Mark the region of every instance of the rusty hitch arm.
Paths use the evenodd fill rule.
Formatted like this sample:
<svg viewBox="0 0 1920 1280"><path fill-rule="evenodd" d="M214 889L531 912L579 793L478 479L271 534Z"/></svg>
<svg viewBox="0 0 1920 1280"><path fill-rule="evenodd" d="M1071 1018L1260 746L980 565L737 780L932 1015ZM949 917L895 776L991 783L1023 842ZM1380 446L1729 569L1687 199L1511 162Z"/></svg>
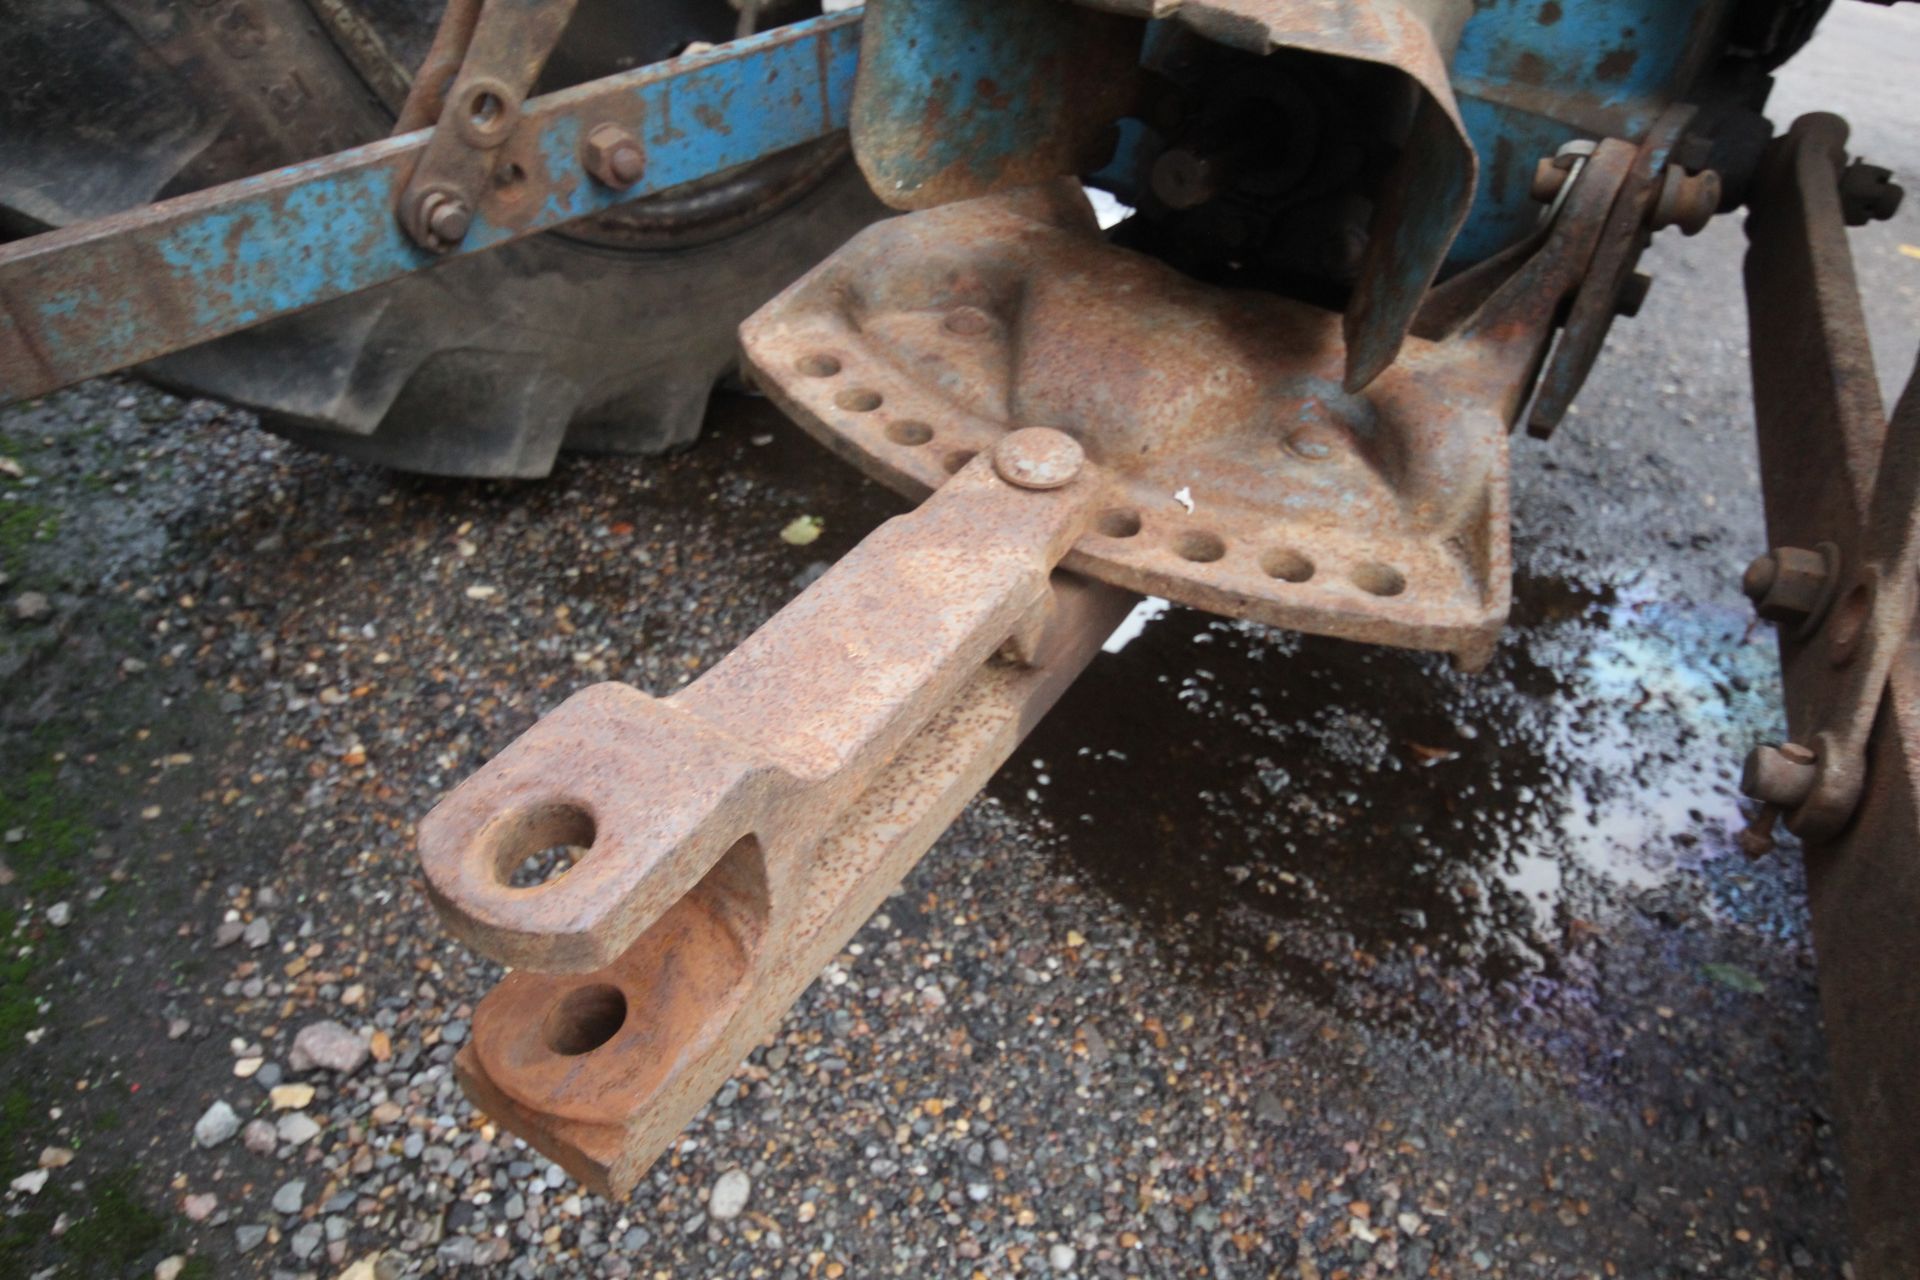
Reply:
<svg viewBox="0 0 1920 1280"><path fill-rule="evenodd" d="M906 873L1094 654L1135 597L1055 570L1097 508L1103 477L1066 435L1032 429L1004 437L913 512L888 522L739 648L685 690L660 700L621 684L601 684L571 697L450 795L422 824L419 846L431 896L448 926L475 949L516 969L477 1007L472 1040L455 1062L463 1084L487 1111L600 1193L628 1195L651 1162ZM534 888L511 887L510 873L526 858L558 843L588 847L569 871Z"/></svg>

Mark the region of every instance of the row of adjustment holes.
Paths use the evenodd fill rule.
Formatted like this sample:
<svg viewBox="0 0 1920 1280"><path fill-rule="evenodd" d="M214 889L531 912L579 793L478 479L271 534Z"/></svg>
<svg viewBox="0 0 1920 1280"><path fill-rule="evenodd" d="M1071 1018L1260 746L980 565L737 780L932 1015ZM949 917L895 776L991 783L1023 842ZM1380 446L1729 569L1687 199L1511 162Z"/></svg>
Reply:
<svg viewBox="0 0 1920 1280"><path fill-rule="evenodd" d="M1261 568L1269 577L1291 583L1304 583L1315 576L1316 566L1312 559L1300 552L1289 548L1275 548L1264 552L1260 558ZM1349 577L1354 585L1374 596L1389 597L1401 594L1407 586L1404 574L1391 566L1378 562L1365 562L1353 569ZM1223 559L1228 551L1225 541L1210 531L1189 529L1181 532L1174 538L1173 549L1181 558L1194 563L1212 563ZM1109 538L1125 539L1137 536L1144 526L1139 512L1129 508L1110 508L1099 513L1094 520L1097 532Z"/></svg>
<svg viewBox="0 0 1920 1280"><path fill-rule="evenodd" d="M1365 562L1351 570L1350 580L1363 591L1378 597L1395 597L1406 590L1406 577L1398 569L1380 562ZM1308 556L1288 548L1276 548L1261 554L1261 569L1271 578L1292 583L1303 583L1315 576L1316 566ZM1185 530L1176 537L1173 550L1182 558L1193 563L1213 563L1225 557L1228 546L1219 536L1207 530ZM1139 512L1125 508L1110 508L1096 516L1096 531L1109 538L1126 539L1139 535L1143 526ZM926 445L933 437L933 430L922 422L901 420L888 424L885 435L895 444L906 446ZM857 387L840 392L834 402L844 410L864 413L878 409L884 401L879 392ZM803 356L797 366L804 375L823 378L837 375L843 367L838 359L823 352ZM975 455L961 450L946 459L948 471L958 471Z"/></svg>
<svg viewBox="0 0 1920 1280"><path fill-rule="evenodd" d="M890 442L903 447L916 447L926 445L934 439L934 430L924 422L903 419L889 422L883 431ZM865 388L853 388L837 393L834 403L843 410L858 413L871 413L884 405L884 398L879 392ZM831 355L816 353L803 357L797 364L799 371L808 376L824 378L836 376L843 369L840 361ZM950 453L943 461L948 472L959 472L975 455L973 451L960 450Z"/></svg>

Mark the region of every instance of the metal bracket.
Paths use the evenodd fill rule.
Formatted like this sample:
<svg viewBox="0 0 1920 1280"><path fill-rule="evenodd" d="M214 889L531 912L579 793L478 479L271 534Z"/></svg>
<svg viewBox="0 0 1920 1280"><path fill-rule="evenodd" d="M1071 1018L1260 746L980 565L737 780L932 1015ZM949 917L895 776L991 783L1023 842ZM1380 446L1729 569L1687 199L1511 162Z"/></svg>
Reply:
<svg viewBox="0 0 1920 1280"><path fill-rule="evenodd" d="M1801 118L1775 145L1755 184L1748 276L1757 412L1769 495L1791 488L1797 500L1767 504L1776 548L1749 567L1744 585L1765 618L1782 623L1782 658L1791 742L1755 748L1743 769L1742 790L1762 805L1742 841L1753 854L1769 848L1776 818L1809 843L1831 840L1850 822L1863 794L1869 740L1895 658L1912 636L1920 577L1920 368L1888 421L1882 410L1846 239L1847 203L1846 124L1836 116L1816 115ZM1849 456L1827 467L1806 451L1813 442L1845 445ZM1790 467L1809 473L1795 484L1780 474ZM1815 527L1830 535L1820 541L1804 535Z"/></svg>
<svg viewBox="0 0 1920 1280"><path fill-rule="evenodd" d="M1077 186L1046 186L919 211L872 227L742 325L745 358L760 385L803 427L881 481L914 497L939 488L952 467L1020 427L1048 426L1072 435L1114 477L1113 502L1065 564L1077 573L1214 612L1341 638L1450 652L1469 670L1486 663L1510 607L1506 437L1550 341L1557 311L1585 274L1604 218L1635 154L1630 144L1606 141L1583 169L1554 225L1463 287L1446 291L1445 323L1424 312L1400 359L1358 394L1342 389L1348 355L1338 314L1284 298L1202 286L1157 262L1104 241Z"/></svg>
<svg viewBox="0 0 1920 1280"><path fill-rule="evenodd" d="M433 262L393 217L398 193L440 131L411 133L131 211L0 245L0 404L24 398L184 348L410 274ZM861 14L849 11L798 22L716 48L597 80L529 101L502 159L525 170L526 182L489 188L487 201L455 253L478 252L818 140L846 127L855 74ZM643 177L622 191L582 174L582 143L608 122L634 128L650 121Z"/></svg>
<svg viewBox="0 0 1920 1280"><path fill-rule="evenodd" d="M1697 108L1681 103L1664 111L1641 142L1632 170L1621 186L1591 264L1570 309L1561 338L1542 377L1526 423L1529 436L1549 439L1591 372L1615 316L1636 312L1649 280L1634 270L1654 230L1677 225L1689 236L1702 228L1720 201L1720 179L1712 170L1690 175L1671 158ZM1548 161L1554 167L1537 172L1535 194L1554 198L1550 175L1563 167Z"/></svg>
<svg viewBox="0 0 1920 1280"><path fill-rule="evenodd" d="M514 164L498 165L497 158L520 124L521 108L571 16L578 0L485 0L475 18L451 88L445 95L434 131L400 195L396 209L402 226L417 245L441 254L463 241L480 206L495 182L512 187L527 178ZM443 17L443 31L465 31L471 15L457 5ZM434 93L433 78L423 69L420 93ZM438 35L429 62L442 52Z"/></svg>
<svg viewBox="0 0 1920 1280"><path fill-rule="evenodd" d="M888 522L721 663L669 699L608 683L574 695L453 792L420 826L420 853L431 896L453 933L516 970L481 1002L455 1070L482 1108L600 1192L626 1195L656 1155L866 918L1097 651L1134 598L1053 570L1108 495L1109 479L1060 432L1016 432L964 468L918 510ZM554 844L588 846L570 871L535 887L513 887L509 876L522 859Z"/></svg>

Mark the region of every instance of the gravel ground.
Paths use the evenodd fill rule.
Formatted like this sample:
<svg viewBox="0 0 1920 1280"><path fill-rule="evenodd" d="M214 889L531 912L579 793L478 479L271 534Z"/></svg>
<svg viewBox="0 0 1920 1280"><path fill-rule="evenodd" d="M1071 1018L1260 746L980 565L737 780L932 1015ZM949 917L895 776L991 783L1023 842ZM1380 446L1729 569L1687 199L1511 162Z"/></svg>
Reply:
<svg viewBox="0 0 1920 1280"><path fill-rule="evenodd" d="M897 506L750 399L719 403L700 448L663 461L571 460L538 485L443 483L396 477L296 450L221 407L105 380L0 414L0 573L0 885L12 934L0 964L0 1275L649 1276L1801 1277L1845 1275L1842 1210L1797 857L1749 864L1735 852L1734 760L1779 721L1771 636L1752 625L1734 578L1760 540L1737 294L1738 226L1656 250L1657 287L1553 443L1516 442L1517 620L1489 674L1170 610L1101 660L622 1205L591 1197L464 1102L447 1066L496 970L441 936L420 893L411 834L435 799L579 685L613 677L662 693L694 678ZM1840 95L1875 159L1920 174L1890 67L1920 46L1915 15L1850 7L1781 91L1782 117ZM1920 214L1858 236L1892 376L1914 349ZM778 536L800 514L823 519L823 538L801 549Z"/></svg>

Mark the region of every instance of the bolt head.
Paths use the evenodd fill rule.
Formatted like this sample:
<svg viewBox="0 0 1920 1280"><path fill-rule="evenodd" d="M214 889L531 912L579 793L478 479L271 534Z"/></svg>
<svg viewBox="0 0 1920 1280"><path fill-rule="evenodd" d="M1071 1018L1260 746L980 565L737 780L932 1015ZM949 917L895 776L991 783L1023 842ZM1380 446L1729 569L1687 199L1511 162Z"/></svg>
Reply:
<svg viewBox="0 0 1920 1280"><path fill-rule="evenodd" d="M645 170L646 158L644 147L630 131L619 125L604 123L590 130L582 150L583 163L591 175L602 184L614 189L626 189L639 181Z"/></svg>
<svg viewBox="0 0 1920 1280"><path fill-rule="evenodd" d="M1744 764L1740 784L1742 793L1755 800L1787 810L1797 807L1811 792L1818 776L1817 756L1801 744L1789 743L1757 746L1750 752Z"/></svg>
<svg viewBox="0 0 1920 1280"><path fill-rule="evenodd" d="M1719 173L1709 169L1690 175L1676 163L1665 170L1650 222L1655 230L1676 225L1686 236L1692 236L1704 228L1718 210L1722 197L1722 183Z"/></svg>
<svg viewBox="0 0 1920 1280"><path fill-rule="evenodd" d="M1820 551L1791 547L1777 547L1751 564L1743 577L1743 588L1755 602L1756 612L1764 620L1785 624L1802 623L1821 606L1828 593L1829 563Z"/></svg>
<svg viewBox="0 0 1920 1280"><path fill-rule="evenodd" d="M1084 450L1076 440L1062 432L1046 428L1022 428L1001 438L994 447L993 460L995 470L1002 480L1017 487L1033 490L1048 490L1061 487L1071 482L1079 475L1085 460Z"/></svg>
<svg viewBox="0 0 1920 1280"><path fill-rule="evenodd" d="M436 240L450 246L462 241L470 229L471 213L463 200L436 192L428 196L423 206L424 220L427 229Z"/></svg>
<svg viewBox="0 0 1920 1280"><path fill-rule="evenodd" d="M1536 202L1547 203L1555 199L1566 182L1570 171L1562 166L1557 156L1547 156L1538 160L1531 181L1530 194Z"/></svg>
<svg viewBox="0 0 1920 1280"><path fill-rule="evenodd" d="M1843 171L1840 186L1845 222L1852 226L1890 219L1897 214L1904 196L1904 188L1892 182L1892 173L1888 169L1856 160Z"/></svg>
<svg viewBox="0 0 1920 1280"><path fill-rule="evenodd" d="M1149 179L1154 194L1170 208L1181 210L1195 208L1219 195L1225 180L1225 167L1220 160L1183 148L1175 148L1162 154L1150 170Z"/></svg>

